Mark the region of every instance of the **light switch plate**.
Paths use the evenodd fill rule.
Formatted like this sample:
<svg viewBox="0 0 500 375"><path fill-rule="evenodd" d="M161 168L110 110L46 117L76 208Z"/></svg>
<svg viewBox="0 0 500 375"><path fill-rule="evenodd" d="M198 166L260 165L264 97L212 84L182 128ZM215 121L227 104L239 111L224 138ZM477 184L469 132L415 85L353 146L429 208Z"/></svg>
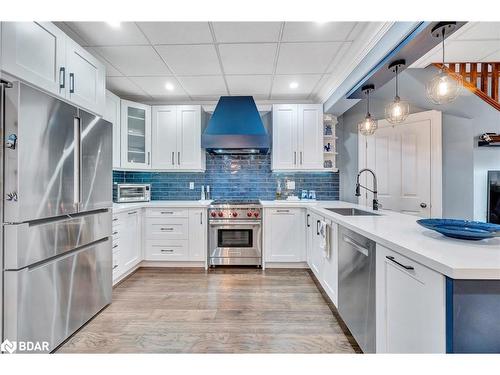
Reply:
<svg viewBox="0 0 500 375"><path fill-rule="evenodd" d="M189 185L189 189L192 190L194 189L194 182L190 182Z"/></svg>
<svg viewBox="0 0 500 375"><path fill-rule="evenodd" d="M295 188L295 181L292 181L288 180L287 183L286 189L290 190L294 190Z"/></svg>

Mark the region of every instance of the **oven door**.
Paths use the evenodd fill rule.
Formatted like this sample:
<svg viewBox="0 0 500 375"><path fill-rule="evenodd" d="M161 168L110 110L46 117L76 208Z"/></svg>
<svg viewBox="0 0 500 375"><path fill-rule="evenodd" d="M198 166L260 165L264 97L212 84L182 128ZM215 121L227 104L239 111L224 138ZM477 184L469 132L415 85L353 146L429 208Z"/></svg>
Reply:
<svg viewBox="0 0 500 375"><path fill-rule="evenodd" d="M210 222L209 241L209 256L211 265L261 265L261 259L262 255L261 246L261 223L252 221L244 222L230 222L229 221L214 221Z"/></svg>

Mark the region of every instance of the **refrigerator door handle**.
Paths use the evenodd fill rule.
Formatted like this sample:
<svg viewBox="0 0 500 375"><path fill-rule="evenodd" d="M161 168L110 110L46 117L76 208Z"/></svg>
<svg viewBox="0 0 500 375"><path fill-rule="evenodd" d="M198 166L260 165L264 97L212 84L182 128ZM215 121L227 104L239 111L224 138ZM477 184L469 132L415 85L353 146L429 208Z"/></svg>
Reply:
<svg viewBox="0 0 500 375"><path fill-rule="evenodd" d="M81 138L81 125L80 118L76 117L74 119L74 205L77 211L79 210L81 193L81 183L80 179L81 173Z"/></svg>

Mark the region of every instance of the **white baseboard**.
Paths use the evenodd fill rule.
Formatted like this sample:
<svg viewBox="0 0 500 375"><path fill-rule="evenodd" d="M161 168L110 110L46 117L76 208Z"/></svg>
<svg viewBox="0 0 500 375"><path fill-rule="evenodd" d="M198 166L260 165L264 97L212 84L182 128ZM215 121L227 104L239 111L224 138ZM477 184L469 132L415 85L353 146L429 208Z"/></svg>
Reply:
<svg viewBox="0 0 500 375"><path fill-rule="evenodd" d="M173 262L167 261L143 261L138 265L141 267L196 267L205 268L205 262L203 261L171 261Z"/></svg>
<svg viewBox="0 0 500 375"><path fill-rule="evenodd" d="M265 268L303 268L308 269L309 267L307 263L308 262L265 262Z"/></svg>

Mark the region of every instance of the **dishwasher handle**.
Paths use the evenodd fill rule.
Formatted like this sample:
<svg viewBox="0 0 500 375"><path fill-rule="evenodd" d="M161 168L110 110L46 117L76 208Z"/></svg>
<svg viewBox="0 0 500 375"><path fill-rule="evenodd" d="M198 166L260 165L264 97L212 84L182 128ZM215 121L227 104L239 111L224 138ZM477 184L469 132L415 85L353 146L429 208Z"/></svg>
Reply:
<svg viewBox="0 0 500 375"><path fill-rule="evenodd" d="M343 237L343 241L349 244L350 245L356 250L365 256L369 257L369 249L361 245L349 237L345 235Z"/></svg>

